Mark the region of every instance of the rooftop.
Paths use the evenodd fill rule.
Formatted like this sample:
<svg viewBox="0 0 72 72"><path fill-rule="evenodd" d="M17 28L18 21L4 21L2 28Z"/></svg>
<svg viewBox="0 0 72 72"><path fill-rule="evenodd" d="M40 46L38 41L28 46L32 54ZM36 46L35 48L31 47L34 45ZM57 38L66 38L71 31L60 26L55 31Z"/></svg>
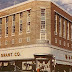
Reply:
<svg viewBox="0 0 72 72"><path fill-rule="evenodd" d="M71 16L72 16L72 14L70 13L59 5L53 1L51 0L27 0L29 1L25 1L21 3L8 7L0 10L0 12L4 11L8 9L12 9L11 8L19 6L33 1L50 1L60 8L61 9L67 13Z"/></svg>

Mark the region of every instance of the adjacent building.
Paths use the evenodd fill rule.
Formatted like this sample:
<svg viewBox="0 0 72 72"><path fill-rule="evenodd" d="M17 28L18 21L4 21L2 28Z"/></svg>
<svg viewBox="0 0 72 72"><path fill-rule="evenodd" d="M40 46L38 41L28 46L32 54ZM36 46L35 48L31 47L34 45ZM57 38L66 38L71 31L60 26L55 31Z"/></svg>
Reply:
<svg viewBox="0 0 72 72"><path fill-rule="evenodd" d="M22 70L29 70L33 69L33 64L37 65L36 66L36 71L39 66L40 68L43 66L39 63L44 63L45 66L46 64L46 69L41 69L43 71L48 71L48 67L49 63L48 58L47 61L46 59L47 63L43 59L39 60L35 60L38 55L41 57L39 58L43 58L47 55L53 55L54 60L55 62L56 72L59 70L63 71L65 70L67 72L67 70L70 71L72 70L72 36L72 15L70 14L65 10L55 3L51 1L47 0L30 0L7 8L0 10L0 66L2 66L0 67L7 66L10 64L18 67ZM53 70L51 65L50 67L50 71L52 72L54 69ZM5 69L6 68L2 69L5 70ZM28 67L30 68L27 68Z"/></svg>

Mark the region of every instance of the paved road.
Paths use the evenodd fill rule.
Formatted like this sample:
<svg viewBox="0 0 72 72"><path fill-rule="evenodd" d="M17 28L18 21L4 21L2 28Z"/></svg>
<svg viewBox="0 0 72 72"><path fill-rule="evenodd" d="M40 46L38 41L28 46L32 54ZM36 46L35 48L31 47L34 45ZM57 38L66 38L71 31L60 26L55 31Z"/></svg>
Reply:
<svg viewBox="0 0 72 72"><path fill-rule="evenodd" d="M30 71L0 71L1 72L32 72Z"/></svg>
<svg viewBox="0 0 72 72"><path fill-rule="evenodd" d="M0 71L1 72L33 72L31 71Z"/></svg>

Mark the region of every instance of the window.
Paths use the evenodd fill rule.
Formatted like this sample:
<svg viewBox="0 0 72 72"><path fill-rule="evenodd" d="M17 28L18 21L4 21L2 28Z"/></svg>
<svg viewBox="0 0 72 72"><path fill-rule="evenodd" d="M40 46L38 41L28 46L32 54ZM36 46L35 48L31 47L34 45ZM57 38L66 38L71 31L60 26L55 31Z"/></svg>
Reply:
<svg viewBox="0 0 72 72"><path fill-rule="evenodd" d="M6 23L8 23L8 15L6 18Z"/></svg>
<svg viewBox="0 0 72 72"><path fill-rule="evenodd" d="M14 65L15 67L15 61L10 61L9 63L10 65Z"/></svg>
<svg viewBox="0 0 72 72"><path fill-rule="evenodd" d="M22 43L22 38L19 38L19 43Z"/></svg>
<svg viewBox="0 0 72 72"><path fill-rule="evenodd" d="M41 21L41 29L45 29L45 21Z"/></svg>
<svg viewBox="0 0 72 72"><path fill-rule="evenodd" d="M20 33L22 33L22 23L20 21Z"/></svg>
<svg viewBox="0 0 72 72"><path fill-rule="evenodd" d="M59 44L61 45L61 40L59 40Z"/></svg>
<svg viewBox="0 0 72 72"><path fill-rule="evenodd" d="M45 40L45 33L40 33L41 35L40 39L41 37L41 40Z"/></svg>
<svg viewBox="0 0 72 72"><path fill-rule="evenodd" d="M23 12L20 12L20 18L24 17L23 16Z"/></svg>
<svg viewBox="0 0 72 72"><path fill-rule="evenodd" d="M30 31L30 24L31 24L30 20L31 14L31 10L27 10L27 30L26 30L28 34Z"/></svg>
<svg viewBox="0 0 72 72"><path fill-rule="evenodd" d="M15 13L13 16L12 28L12 35L16 34L15 33Z"/></svg>
<svg viewBox="0 0 72 72"><path fill-rule="evenodd" d="M69 22L67 22L67 38L69 41Z"/></svg>
<svg viewBox="0 0 72 72"><path fill-rule="evenodd" d="M22 34L22 22L23 12L20 13L20 18L19 29L19 34Z"/></svg>
<svg viewBox="0 0 72 72"><path fill-rule="evenodd" d="M45 16L45 9L41 9L41 16Z"/></svg>
<svg viewBox="0 0 72 72"><path fill-rule="evenodd" d="M30 14L31 10L27 10L28 14L28 17L30 17Z"/></svg>
<svg viewBox="0 0 72 72"><path fill-rule="evenodd" d="M7 39L6 41L5 39L5 45L9 44L8 43Z"/></svg>
<svg viewBox="0 0 72 72"><path fill-rule="evenodd" d="M66 23L64 18L63 23L63 38L66 38Z"/></svg>
<svg viewBox="0 0 72 72"><path fill-rule="evenodd" d="M30 37L27 37L27 42L30 42Z"/></svg>
<svg viewBox="0 0 72 72"><path fill-rule="evenodd" d="M65 42L64 40L64 47L66 43Z"/></svg>
<svg viewBox="0 0 72 72"><path fill-rule="evenodd" d="M27 21L30 22L31 10L27 10Z"/></svg>
<svg viewBox="0 0 72 72"><path fill-rule="evenodd" d="M27 25L27 32L30 32L30 22L28 22Z"/></svg>
<svg viewBox="0 0 72 72"><path fill-rule="evenodd" d="M8 66L8 62L4 62L4 66Z"/></svg>
<svg viewBox="0 0 72 72"><path fill-rule="evenodd" d="M5 36L8 36L8 15L6 18L5 30Z"/></svg>
<svg viewBox="0 0 72 72"><path fill-rule="evenodd" d="M41 21L45 21L45 9L41 9Z"/></svg>
<svg viewBox="0 0 72 72"><path fill-rule="evenodd" d="M54 30L56 36L57 34L57 14L55 12L55 32Z"/></svg>
<svg viewBox="0 0 72 72"><path fill-rule="evenodd" d="M62 34L62 19L60 15L59 17L59 35L61 38Z"/></svg>
<svg viewBox="0 0 72 72"><path fill-rule="evenodd" d="M15 13L13 16L13 21L15 21Z"/></svg>
<svg viewBox="0 0 72 72"><path fill-rule="evenodd" d="M41 9L41 29L45 29L45 9Z"/></svg>
<svg viewBox="0 0 72 72"><path fill-rule="evenodd" d="M69 43L67 43L67 47L69 47Z"/></svg>
<svg viewBox="0 0 72 72"><path fill-rule="evenodd" d="M55 38L55 43L57 43L57 38Z"/></svg>
<svg viewBox="0 0 72 72"><path fill-rule="evenodd" d="M31 71L33 67L31 66L33 65L35 67L33 64L35 62L29 61L23 61L22 64L22 70L26 71L24 72Z"/></svg>
<svg viewBox="0 0 72 72"><path fill-rule="evenodd" d="M41 27L40 38L41 40L45 40L46 38L46 34L45 29L46 31L46 26L45 13L45 9L41 9Z"/></svg>
<svg viewBox="0 0 72 72"><path fill-rule="evenodd" d="M2 18L0 18L0 38L2 34Z"/></svg>
<svg viewBox="0 0 72 72"><path fill-rule="evenodd" d="M14 39L12 39L12 44L14 44Z"/></svg>
<svg viewBox="0 0 72 72"><path fill-rule="evenodd" d="M2 62L0 62L0 68L2 66Z"/></svg>

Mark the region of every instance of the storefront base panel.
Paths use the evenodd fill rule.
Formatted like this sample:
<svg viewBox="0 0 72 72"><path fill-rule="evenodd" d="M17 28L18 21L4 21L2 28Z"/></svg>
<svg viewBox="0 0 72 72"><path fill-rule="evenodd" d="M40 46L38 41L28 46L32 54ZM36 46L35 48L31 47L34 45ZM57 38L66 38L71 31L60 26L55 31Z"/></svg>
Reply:
<svg viewBox="0 0 72 72"><path fill-rule="evenodd" d="M55 71L56 72L72 72L72 66L66 65L56 64Z"/></svg>

